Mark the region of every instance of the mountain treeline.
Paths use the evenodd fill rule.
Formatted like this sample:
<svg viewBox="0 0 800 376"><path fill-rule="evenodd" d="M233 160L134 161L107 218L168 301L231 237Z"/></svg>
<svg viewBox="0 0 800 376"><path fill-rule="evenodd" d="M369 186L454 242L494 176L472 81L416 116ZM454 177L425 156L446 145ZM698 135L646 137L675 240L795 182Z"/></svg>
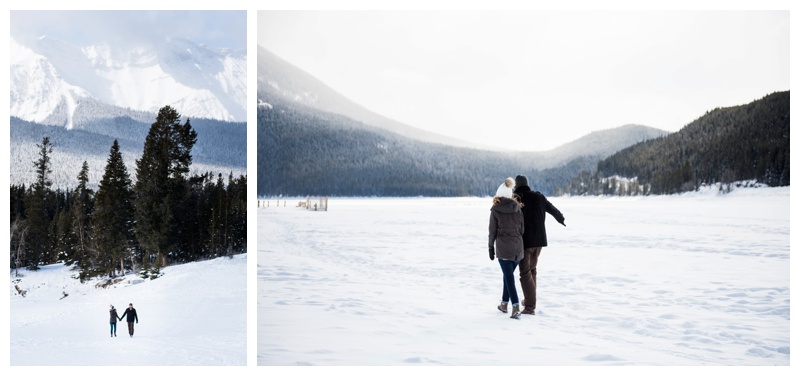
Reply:
<svg viewBox="0 0 800 376"><path fill-rule="evenodd" d="M584 171L575 177L563 188L563 193L578 195L619 194L625 195L646 194L671 194L695 190L704 185L752 180L771 186L788 186L790 182L790 111L790 95L788 91L774 93L746 105L712 110L673 134L634 145L598 162L595 173Z"/></svg>
<svg viewBox="0 0 800 376"><path fill-rule="evenodd" d="M59 163L53 167L52 181L57 188L74 188L75 171L79 170L83 161L88 161L90 166L89 174L91 185L96 185L101 173L98 169L104 163L109 146L116 139L128 159L128 167L132 170L136 167L130 162L141 156L142 148L153 118L158 114L148 113L150 120L146 122L140 120L143 114L131 112L113 112L119 108L111 106L89 107L104 116L91 118L89 114L75 117L75 123L73 129L67 129L62 125L48 125L26 121L15 117L10 117L11 161L12 165L28 164L30 160L35 159L39 149L34 145L40 142L43 136L48 136L54 147L54 157L58 157ZM193 148L193 173L202 173L206 171L234 171L237 175L246 171L247 123L235 123L203 118L191 118L191 124L198 134L198 139ZM35 177L29 169L11 169L11 184L20 184L31 181Z"/></svg>
<svg viewBox="0 0 800 376"><path fill-rule="evenodd" d="M37 179L30 185L11 185L11 229L10 260L12 269L25 267L34 271L42 265L61 262L78 267L81 281L98 276L112 276L133 272L149 278L156 278L164 266L246 252L246 177L208 173L189 175L193 149L198 135L188 120L181 125L180 114L166 105L159 112L146 137L141 158L136 160L135 184L125 164L119 142L115 139L110 149L102 178L95 191L89 184L87 161L76 174L78 183L74 189L52 189L52 166L60 161L52 160L53 145L46 135L38 145L38 158L32 163Z"/></svg>
<svg viewBox="0 0 800 376"><path fill-rule="evenodd" d="M534 161L513 153L504 153L434 144L414 140L372 127L346 117L276 100L258 109L258 194L262 196L294 196L317 195L344 196L492 196L504 178L526 173L535 189L548 193L560 186L579 171L591 167L582 164L542 171L533 168Z"/></svg>

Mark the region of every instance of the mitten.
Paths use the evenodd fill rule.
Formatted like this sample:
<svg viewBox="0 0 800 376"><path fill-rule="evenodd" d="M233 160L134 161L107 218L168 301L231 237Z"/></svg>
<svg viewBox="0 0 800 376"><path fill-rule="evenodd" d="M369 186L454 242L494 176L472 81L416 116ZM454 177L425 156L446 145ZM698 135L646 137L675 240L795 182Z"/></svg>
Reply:
<svg viewBox="0 0 800 376"><path fill-rule="evenodd" d="M494 248L489 247L489 254L490 260L494 260L495 256L495 252Z"/></svg>

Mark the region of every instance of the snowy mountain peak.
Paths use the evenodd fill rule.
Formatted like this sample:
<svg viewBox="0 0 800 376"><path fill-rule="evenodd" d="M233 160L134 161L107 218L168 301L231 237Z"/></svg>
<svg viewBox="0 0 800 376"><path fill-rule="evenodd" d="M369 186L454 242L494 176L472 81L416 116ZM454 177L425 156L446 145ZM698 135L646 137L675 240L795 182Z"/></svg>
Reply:
<svg viewBox="0 0 800 376"><path fill-rule="evenodd" d="M64 80L58 70L48 59L28 48L19 44L12 38L11 43L11 91L10 96L11 106L10 110L12 115L31 121L44 122L54 113L60 110L66 114L61 122L54 125L62 125L68 128L73 128L72 117L78 102L83 98L92 96L85 90L70 84ZM39 37L40 42L46 37Z"/></svg>
<svg viewBox="0 0 800 376"><path fill-rule="evenodd" d="M83 99L91 99L110 105L139 111L156 112L165 105L173 106L186 118L208 118L229 121L246 121L246 53L238 53L229 49L214 50L185 39L172 38L150 45L125 48L113 44L102 43L80 47L46 36L22 42L11 37L11 115L27 120L52 125L72 126L72 115Z"/></svg>

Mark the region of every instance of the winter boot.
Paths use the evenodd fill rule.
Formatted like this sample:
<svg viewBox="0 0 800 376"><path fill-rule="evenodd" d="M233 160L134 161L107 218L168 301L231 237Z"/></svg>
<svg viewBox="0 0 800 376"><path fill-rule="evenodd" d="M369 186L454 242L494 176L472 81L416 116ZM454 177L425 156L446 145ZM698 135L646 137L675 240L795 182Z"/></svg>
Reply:
<svg viewBox="0 0 800 376"><path fill-rule="evenodd" d="M507 313L507 307L508 303L506 302L501 302L501 304L497 306L498 310L504 313Z"/></svg>
<svg viewBox="0 0 800 376"><path fill-rule="evenodd" d="M520 315L520 311L518 303L517 305L513 305L512 313L510 317L510 318L515 319L519 319Z"/></svg>
<svg viewBox="0 0 800 376"><path fill-rule="evenodd" d="M535 315L534 309L529 308L526 308L520 313L523 314Z"/></svg>

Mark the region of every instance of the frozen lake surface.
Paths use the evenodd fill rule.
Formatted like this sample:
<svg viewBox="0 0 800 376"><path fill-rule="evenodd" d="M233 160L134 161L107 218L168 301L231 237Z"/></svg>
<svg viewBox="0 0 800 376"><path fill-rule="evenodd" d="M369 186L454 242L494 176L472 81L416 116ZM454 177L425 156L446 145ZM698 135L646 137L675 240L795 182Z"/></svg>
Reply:
<svg viewBox="0 0 800 376"><path fill-rule="evenodd" d="M740 189L726 195L706 192L672 196L624 198L584 197L550 197L550 201L566 216L566 228L547 216L548 246L543 250L538 267L538 302L536 315L513 320L496 309L502 290L501 270L496 261L489 261L487 247L490 198L330 199L328 212L313 212L294 207L296 200L283 207L258 208L257 310L258 314L258 365L728 365L790 365L790 289L789 188Z"/></svg>

